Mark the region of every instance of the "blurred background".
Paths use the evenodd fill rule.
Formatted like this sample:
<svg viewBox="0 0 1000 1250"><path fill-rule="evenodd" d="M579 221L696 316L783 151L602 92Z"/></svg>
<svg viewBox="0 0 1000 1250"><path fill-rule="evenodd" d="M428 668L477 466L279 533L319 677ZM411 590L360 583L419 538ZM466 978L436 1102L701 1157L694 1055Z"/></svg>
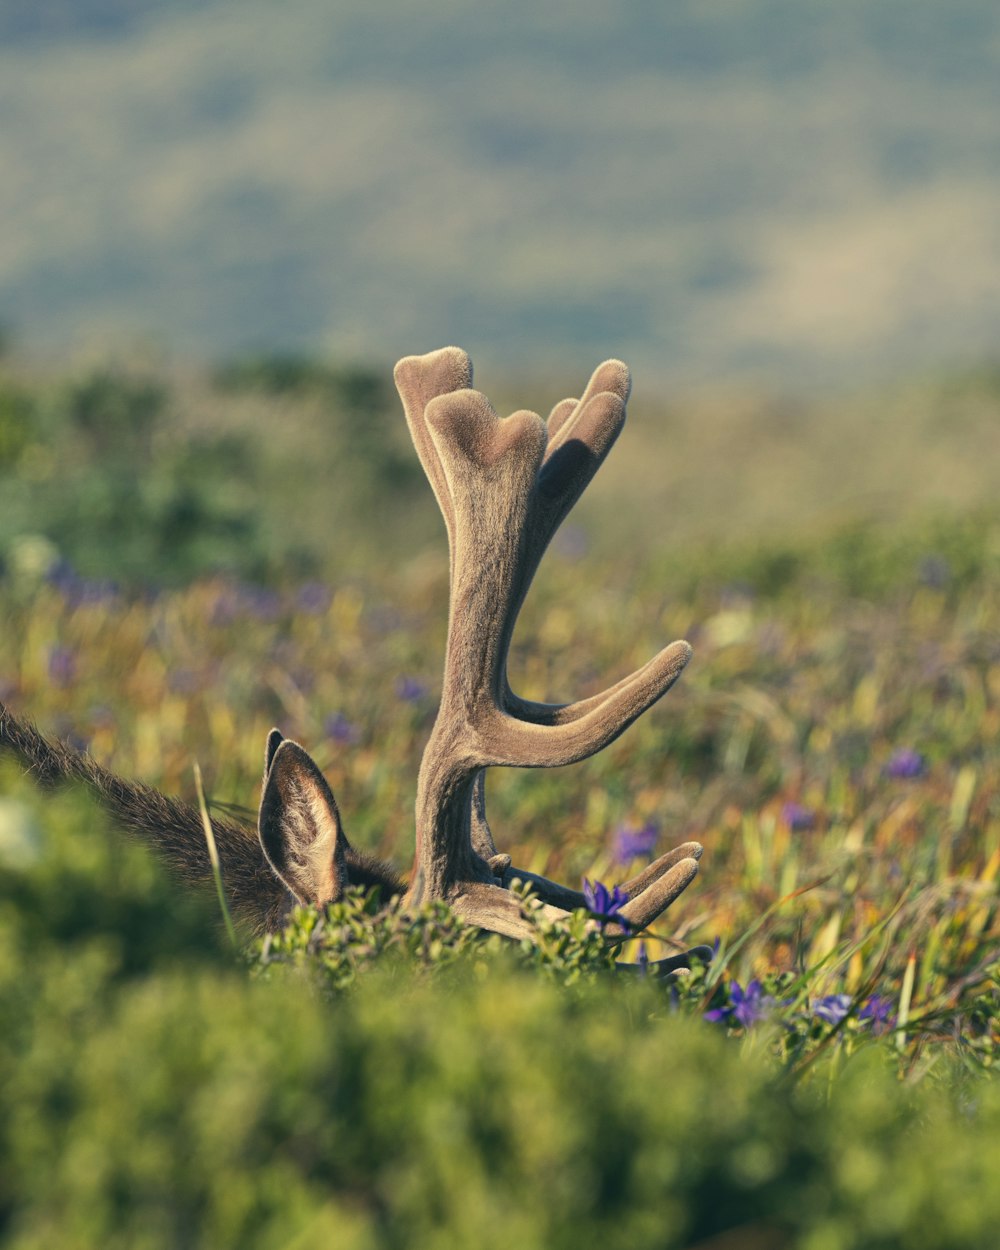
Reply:
<svg viewBox="0 0 1000 1250"><path fill-rule="evenodd" d="M0 410L0 464L19 472L0 502L5 541L42 533L67 559L107 575L184 576L213 566L258 573L344 567L348 547L384 549L384 540L329 544L362 504L402 505L409 522L391 536L396 560L439 536L426 490L407 447L388 377L397 357L457 341L479 362L478 384L499 402L542 408L582 384L597 360L619 354L636 372L635 424L580 516L615 542L650 508L677 538L787 532L855 517L906 518L913 509L971 507L992 498L1000 317L1000 14L987 0L658 3L466 6L443 0L420 5L222 0L43 0L0 4L0 314L7 354ZM124 517L162 529L154 549Z"/></svg>
<svg viewBox="0 0 1000 1250"><path fill-rule="evenodd" d="M496 370L582 370L600 353L625 355L650 384L751 375L780 383L853 382L993 356L1000 324L1000 14L990 0L818 0L806 6L786 0L526 4L471 6L440 0L422 4L259 0L9 0L0 6L0 214L0 309L29 344L56 351L149 343L200 361L247 348L319 352L385 362L456 339Z"/></svg>

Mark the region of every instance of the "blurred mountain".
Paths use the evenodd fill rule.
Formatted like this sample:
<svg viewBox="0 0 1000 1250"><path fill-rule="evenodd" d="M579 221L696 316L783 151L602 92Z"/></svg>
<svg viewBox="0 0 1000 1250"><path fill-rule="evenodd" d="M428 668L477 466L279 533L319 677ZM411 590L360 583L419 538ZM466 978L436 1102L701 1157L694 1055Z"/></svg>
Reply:
<svg viewBox="0 0 1000 1250"><path fill-rule="evenodd" d="M0 317L30 342L57 349L153 341L202 358L258 347L317 350L380 361L456 340L494 368L581 369L603 354L623 354L648 377L758 376L796 382L873 376L997 356L1000 322L1000 9L990 0L699 0L473 5L437 0L421 4L250 0L0 0Z"/></svg>

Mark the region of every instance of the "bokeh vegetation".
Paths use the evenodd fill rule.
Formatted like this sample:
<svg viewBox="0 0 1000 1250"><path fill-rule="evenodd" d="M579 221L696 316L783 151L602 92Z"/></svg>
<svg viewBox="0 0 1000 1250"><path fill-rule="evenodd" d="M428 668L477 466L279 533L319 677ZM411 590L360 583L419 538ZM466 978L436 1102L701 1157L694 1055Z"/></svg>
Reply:
<svg viewBox="0 0 1000 1250"><path fill-rule="evenodd" d="M696 659L669 697L601 755L576 769L491 773L489 805L497 842L525 867L565 881L621 879L648 855L693 836L706 845L703 873L651 934L621 952L635 961L718 940L713 962L665 985L612 973L581 917L529 958L463 931L441 910L411 926L356 897L322 917L301 911L286 934L239 955L227 947L211 901L182 899L138 848L123 846L80 796L42 798L5 771L0 839L0 1239L13 1246L448 1245L989 1246L1000 1104L992 1076L1000 1033L997 878L1000 867L1000 514L990 502L989 431L1000 401L990 372L820 405L674 401L668 413L642 412L547 558L515 639L511 681L528 698L591 694L673 637L689 637ZM417 764L433 716L444 642L448 560L430 492L408 459L403 422L378 374L300 359L235 360L206 378L119 367L40 379L12 360L0 382L0 508L4 520L0 695L14 710L87 747L118 771L189 796L197 758L213 802L254 808L264 736L273 723L308 747L329 776L355 843L408 865ZM767 494L782 448L818 468ZM728 515L719 516L718 476L730 483ZM858 483L883 476L873 507Z"/></svg>
<svg viewBox="0 0 1000 1250"><path fill-rule="evenodd" d="M942 358L970 361L994 350L1000 328L996 303L1000 14L993 0L883 0L876 5L827 0L608 4L583 0L560 12L522 0L466 12L454 1L285 0L36 0L0 6L0 220L0 310L53 348L162 341L205 360L245 345L345 344L385 361L453 338L511 371L569 361L582 369L595 353L624 354L646 374L697 379L765 372L811 380L891 376Z"/></svg>

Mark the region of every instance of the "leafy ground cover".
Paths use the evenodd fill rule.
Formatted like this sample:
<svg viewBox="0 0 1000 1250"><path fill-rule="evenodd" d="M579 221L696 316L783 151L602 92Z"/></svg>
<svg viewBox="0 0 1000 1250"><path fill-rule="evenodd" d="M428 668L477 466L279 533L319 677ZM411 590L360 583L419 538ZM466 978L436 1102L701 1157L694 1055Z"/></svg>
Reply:
<svg viewBox="0 0 1000 1250"><path fill-rule="evenodd" d="M773 1060L788 1019L757 1022L737 1042L687 1008L691 999L640 979L596 974L579 929L520 969L491 940L470 943L444 912L428 912L407 930L407 951L388 949L346 989L341 945L316 939L318 917L300 914L281 940L242 958L226 946L211 906L175 890L139 846L123 844L78 795L42 798L8 772L1 812L4 858L0 895L0 1242L11 1247L277 1247L322 1244L350 1247L687 1247L986 1247L1000 1217L995 1184L1000 1103L995 1082L938 1067L938 1080L899 1081L896 1048L870 1040L814 1050L815 1062L793 1070ZM364 903L354 898L322 920L329 938L353 927L360 943L395 926L364 919Z"/></svg>

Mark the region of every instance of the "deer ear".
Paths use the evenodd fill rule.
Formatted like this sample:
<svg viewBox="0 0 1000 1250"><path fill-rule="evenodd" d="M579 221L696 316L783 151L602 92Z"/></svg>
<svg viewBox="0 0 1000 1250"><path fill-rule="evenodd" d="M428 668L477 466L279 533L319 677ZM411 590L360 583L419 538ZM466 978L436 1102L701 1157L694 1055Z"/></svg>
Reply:
<svg viewBox="0 0 1000 1250"><path fill-rule="evenodd" d="M349 845L342 829L336 802L327 782L308 754L296 743L276 737L277 731L273 731L268 740L268 766L258 818L258 833L265 856L272 869L294 896L302 903L320 905L339 899L349 883L346 860Z"/></svg>
<svg viewBox="0 0 1000 1250"><path fill-rule="evenodd" d="M280 731L276 728L272 728L267 737L265 749L263 778L266 783L271 767L275 753L278 747L284 739Z"/></svg>

